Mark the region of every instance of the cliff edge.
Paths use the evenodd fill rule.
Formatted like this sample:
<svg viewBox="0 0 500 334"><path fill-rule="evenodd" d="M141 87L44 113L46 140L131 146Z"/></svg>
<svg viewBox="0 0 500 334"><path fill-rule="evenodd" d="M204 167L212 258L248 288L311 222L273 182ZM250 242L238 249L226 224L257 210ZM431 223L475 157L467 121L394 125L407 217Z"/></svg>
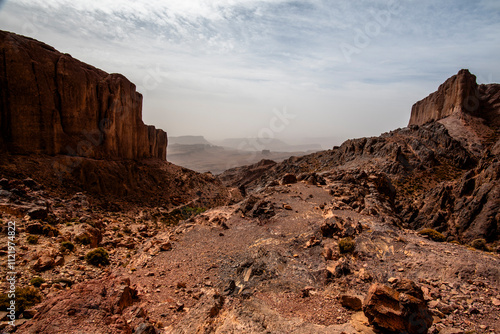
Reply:
<svg viewBox="0 0 500 334"><path fill-rule="evenodd" d="M12 33L0 30L0 147L14 154L25 154L36 153L52 155L67 155L98 159L135 159L158 158L166 161L167 136L164 131L144 124L142 120L142 95L136 91L136 86L120 74L110 74L75 59L69 55L60 53L52 47L38 41Z"/></svg>
<svg viewBox="0 0 500 334"><path fill-rule="evenodd" d="M439 86L438 90L427 97L419 101L412 106L410 121L408 125L421 125L440 120L452 115L468 115L478 117L485 119L492 125L498 126L500 123L498 108L500 100L500 85L496 84L480 85L476 84L476 76L472 74L466 69L462 69L455 75L451 77Z"/></svg>

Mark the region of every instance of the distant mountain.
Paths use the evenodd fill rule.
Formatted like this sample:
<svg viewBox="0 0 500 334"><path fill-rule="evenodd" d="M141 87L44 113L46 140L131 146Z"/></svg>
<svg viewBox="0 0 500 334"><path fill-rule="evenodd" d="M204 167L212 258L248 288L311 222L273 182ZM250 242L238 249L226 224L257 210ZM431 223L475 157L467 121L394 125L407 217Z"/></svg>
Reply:
<svg viewBox="0 0 500 334"><path fill-rule="evenodd" d="M245 151L257 151L268 150L276 152L297 152L318 151L322 150L321 145L317 144L311 144L291 145L281 140L277 139L243 138L230 138L220 141L216 142L218 145Z"/></svg>
<svg viewBox="0 0 500 334"><path fill-rule="evenodd" d="M176 137L170 137L168 138L170 146L171 145L175 144L184 145L196 145L200 144L209 145L214 145L208 141L202 136L178 136Z"/></svg>

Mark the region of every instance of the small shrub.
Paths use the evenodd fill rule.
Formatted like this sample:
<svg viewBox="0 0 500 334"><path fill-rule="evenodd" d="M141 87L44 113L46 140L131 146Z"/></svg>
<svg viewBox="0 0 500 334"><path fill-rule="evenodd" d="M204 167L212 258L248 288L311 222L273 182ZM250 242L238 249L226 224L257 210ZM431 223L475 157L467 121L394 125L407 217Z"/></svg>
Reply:
<svg viewBox="0 0 500 334"><path fill-rule="evenodd" d="M80 235L75 237L75 242L84 245L89 245L91 242L90 237L88 235L84 234Z"/></svg>
<svg viewBox="0 0 500 334"><path fill-rule="evenodd" d="M50 237L54 236L58 236L59 234L59 230L56 228L48 224L45 224L42 229L42 234Z"/></svg>
<svg viewBox="0 0 500 334"><path fill-rule="evenodd" d="M28 235L26 239L26 240L28 243L33 245L38 243L39 239L39 237L35 235Z"/></svg>
<svg viewBox="0 0 500 334"><path fill-rule="evenodd" d="M486 240L484 239L476 239L471 242L471 246L476 249L486 251L490 251L490 250L486 244Z"/></svg>
<svg viewBox="0 0 500 334"><path fill-rule="evenodd" d="M61 250L66 250L73 251L75 247L75 246L72 242L68 241L63 241L61 244Z"/></svg>
<svg viewBox="0 0 500 334"><path fill-rule="evenodd" d="M355 243L353 239L349 237L348 237L340 240L338 244L340 253L342 254L351 253L355 250Z"/></svg>
<svg viewBox="0 0 500 334"><path fill-rule="evenodd" d="M38 288L42 285L41 284L45 283L45 280L41 277L33 277L30 281L31 285L32 285Z"/></svg>
<svg viewBox="0 0 500 334"><path fill-rule="evenodd" d="M85 258L87 262L88 263L95 266L102 265L108 265L109 263L109 255L107 251L101 247L100 247L93 250L86 254Z"/></svg>
<svg viewBox="0 0 500 334"><path fill-rule="evenodd" d="M40 303L42 299L41 295L37 289L31 286L21 288L16 288L15 291L16 309L16 313L19 314L38 303ZM10 300L9 296L6 292L5 294L0 294L0 310L6 310L10 305Z"/></svg>
<svg viewBox="0 0 500 334"><path fill-rule="evenodd" d="M425 235L427 236L434 241L439 242L444 242L446 239L444 235L434 229L426 228L417 233L421 234L419 235Z"/></svg>

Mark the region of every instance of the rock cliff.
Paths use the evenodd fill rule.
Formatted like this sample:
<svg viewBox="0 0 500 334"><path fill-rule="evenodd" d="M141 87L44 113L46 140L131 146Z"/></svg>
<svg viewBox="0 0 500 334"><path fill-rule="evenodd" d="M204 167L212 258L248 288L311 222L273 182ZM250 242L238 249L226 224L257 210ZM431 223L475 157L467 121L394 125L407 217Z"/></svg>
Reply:
<svg viewBox="0 0 500 334"><path fill-rule="evenodd" d="M472 75L467 69L461 69L458 73L447 80L439 86L438 90L422 100L414 104L412 108L409 126L414 125L422 125L430 122L437 121L451 115L463 113L475 116L481 116L484 110L488 108L489 103L488 98L494 95L492 91L498 91L498 85L483 85L479 86L476 82L476 76Z"/></svg>
<svg viewBox="0 0 500 334"><path fill-rule="evenodd" d="M45 44L32 39L0 30L0 147L14 154L22 154L37 153L55 155L59 154L99 159L134 159L155 158L166 159L167 136L165 132L154 127L145 125L142 120L142 95L136 91L136 86L120 74L110 74L79 61L67 54L63 54Z"/></svg>

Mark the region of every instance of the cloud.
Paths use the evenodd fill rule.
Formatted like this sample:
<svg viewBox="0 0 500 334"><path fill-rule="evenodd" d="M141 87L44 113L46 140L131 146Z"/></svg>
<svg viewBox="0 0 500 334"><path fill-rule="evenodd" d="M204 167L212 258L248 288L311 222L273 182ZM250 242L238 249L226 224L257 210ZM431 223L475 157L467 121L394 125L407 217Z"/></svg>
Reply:
<svg viewBox="0 0 500 334"><path fill-rule="evenodd" d="M95 0L17 0L7 2L0 14L0 27L37 38L84 61L110 72L120 72L136 83L145 96L144 116L146 121L165 128L173 135L200 134L215 137L233 137L243 134L254 135L272 113L273 108L287 106L297 114L299 121L286 129L289 136L327 136L333 132L347 137L378 133L406 124L412 104L437 88L440 83L463 67L469 68L483 81L500 81L499 38L497 33L500 29L500 9L494 0L472 2L462 0L424 1L362 0L354 2L323 0L298 1L290 0L171 0L167 1Z"/></svg>

